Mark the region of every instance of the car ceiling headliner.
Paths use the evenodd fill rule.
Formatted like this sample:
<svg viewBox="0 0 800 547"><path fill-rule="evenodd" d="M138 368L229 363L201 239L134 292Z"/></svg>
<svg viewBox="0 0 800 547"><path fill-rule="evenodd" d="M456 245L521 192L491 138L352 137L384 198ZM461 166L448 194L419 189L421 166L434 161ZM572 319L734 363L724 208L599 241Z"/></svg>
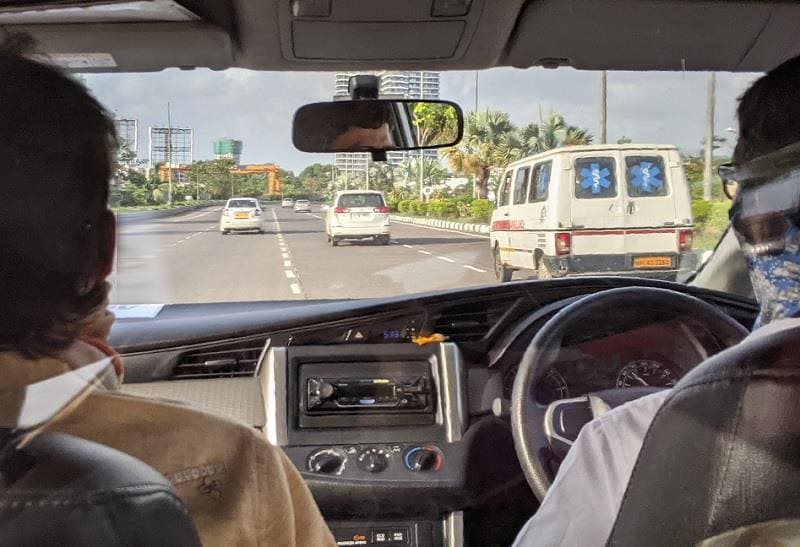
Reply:
<svg viewBox="0 0 800 547"><path fill-rule="evenodd" d="M154 71L172 67L224 69L232 67L277 71L396 70L469 70L495 67L570 66L580 69L764 71L800 52L800 3L772 1L646 0L472 0L468 14L461 16L433 17L433 3L449 0L332 0L329 16L293 16L291 0L174 0L198 16L195 21L152 22L0 24L6 32L21 31L32 33L45 53L62 54L111 53L117 67L88 68L85 72ZM14 9L11 0L0 0L0 9ZM317 5L321 0L300 0L300 7Z"/></svg>

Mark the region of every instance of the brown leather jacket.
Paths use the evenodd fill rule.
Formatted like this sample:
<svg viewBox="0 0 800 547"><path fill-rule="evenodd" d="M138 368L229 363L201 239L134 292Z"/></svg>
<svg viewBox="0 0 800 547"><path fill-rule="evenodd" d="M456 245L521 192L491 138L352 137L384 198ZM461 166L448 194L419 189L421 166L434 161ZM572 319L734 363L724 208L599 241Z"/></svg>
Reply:
<svg viewBox="0 0 800 547"><path fill-rule="evenodd" d="M74 435L116 448L145 462L166 476L188 508L204 545L212 546L257 545L288 547L293 546L335 546L335 542L301 476L282 450L268 443L260 432L243 424L180 404L158 401L114 393L112 385L92 393L73 411L52 425L52 429ZM0 352L0 387L7 389L25 386L107 357L96 347L78 340L59 358L29 359L15 351Z"/></svg>

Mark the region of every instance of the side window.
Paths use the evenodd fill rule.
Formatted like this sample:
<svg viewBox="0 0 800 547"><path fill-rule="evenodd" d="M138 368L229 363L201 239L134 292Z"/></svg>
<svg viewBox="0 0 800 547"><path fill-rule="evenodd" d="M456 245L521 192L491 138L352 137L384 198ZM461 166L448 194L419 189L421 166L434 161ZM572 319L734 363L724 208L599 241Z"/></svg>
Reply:
<svg viewBox="0 0 800 547"><path fill-rule="evenodd" d="M617 188L614 159L609 157L588 157L576 159L574 163L575 181L575 197L581 199L606 198L617 196Z"/></svg>
<svg viewBox="0 0 800 547"><path fill-rule="evenodd" d="M526 202L526 198L528 191L528 176L530 171L530 167L524 167L517 170L514 184L513 199L513 204L523 204Z"/></svg>
<svg viewBox="0 0 800 547"><path fill-rule="evenodd" d="M511 184L513 173L510 171L506 173L506 174L502 183L500 187L498 201L498 206L505 206L509 205L510 191Z"/></svg>
<svg viewBox="0 0 800 547"><path fill-rule="evenodd" d="M550 181L552 168L552 161L548 161L535 166L530 181L528 202L537 202L547 200Z"/></svg>
<svg viewBox="0 0 800 547"><path fill-rule="evenodd" d="M651 197L664 196L668 194L663 158L659 156L628 156L625 161L626 163L626 172L627 192L629 197Z"/></svg>

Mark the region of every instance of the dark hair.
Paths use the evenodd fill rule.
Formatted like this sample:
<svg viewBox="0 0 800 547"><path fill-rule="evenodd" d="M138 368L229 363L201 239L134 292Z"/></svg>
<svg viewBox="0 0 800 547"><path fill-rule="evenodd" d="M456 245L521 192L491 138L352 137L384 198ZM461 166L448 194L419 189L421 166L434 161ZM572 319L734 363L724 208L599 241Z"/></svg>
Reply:
<svg viewBox="0 0 800 547"><path fill-rule="evenodd" d="M53 66L35 61L26 56L32 45L32 39L16 36L0 44L0 208L0 344L36 353L51 353L66 345L79 334L84 320L106 300L107 286L102 282L87 292L87 282L97 270L99 250L105 237L109 183L113 172L116 143L114 124L108 114L79 81Z"/></svg>
<svg viewBox="0 0 800 547"><path fill-rule="evenodd" d="M738 139L733 155L733 161L740 164L794 143L800 141L800 101L797 96L800 89L800 55L783 63L760 78L742 95L738 108L739 132Z"/></svg>

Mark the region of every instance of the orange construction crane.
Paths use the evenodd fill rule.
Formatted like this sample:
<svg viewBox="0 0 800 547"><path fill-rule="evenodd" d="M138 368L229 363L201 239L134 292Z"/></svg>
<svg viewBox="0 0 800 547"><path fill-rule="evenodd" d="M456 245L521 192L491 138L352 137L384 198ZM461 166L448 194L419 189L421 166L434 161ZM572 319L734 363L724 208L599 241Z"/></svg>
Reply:
<svg viewBox="0 0 800 547"><path fill-rule="evenodd" d="M264 192L268 195L281 193L281 184L278 176L280 169L276 164L269 163L267 164L256 164L242 165L236 168L231 169L229 173L236 175L267 174L267 185Z"/></svg>

